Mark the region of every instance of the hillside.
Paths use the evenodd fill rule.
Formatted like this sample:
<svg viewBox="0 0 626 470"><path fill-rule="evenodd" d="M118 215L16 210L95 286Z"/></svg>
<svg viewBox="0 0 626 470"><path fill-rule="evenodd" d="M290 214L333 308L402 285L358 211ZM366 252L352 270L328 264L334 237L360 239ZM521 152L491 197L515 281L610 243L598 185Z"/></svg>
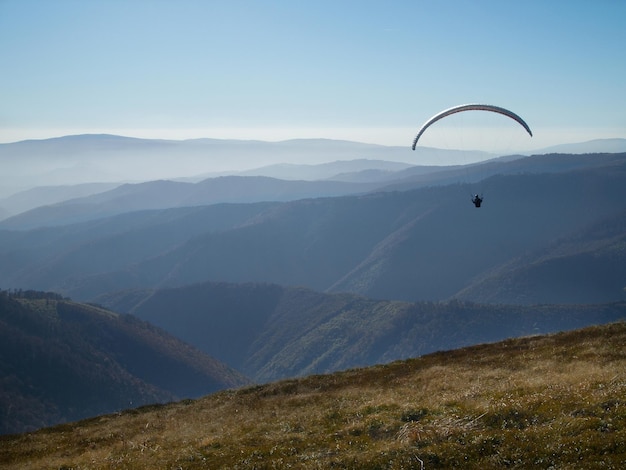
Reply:
<svg viewBox="0 0 626 470"><path fill-rule="evenodd" d="M265 284L205 283L177 288L140 291L126 291L101 297L96 300L114 311L132 314L154 324L259 382L323 373L403 359L432 352L533 334L545 334L626 319L626 302L595 305L552 305L530 306L486 305L455 301L443 303L420 302L414 303L372 299L352 294L328 294L307 289Z"/></svg>
<svg viewBox="0 0 626 470"><path fill-rule="evenodd" d="M562 238L543 248L526 254L479 279L458 293L457 298L486 303L499 303L503 301L525 304L539 301L547 303L560 303L597 302L621 291L626 294L626 211L613 217L601 220L568 237ZM532 292L532 297L528 297L528 292Z"/></svg>
<svg viewBox="0 0 626 470"><path fill-rule="evenodd" d="M177 207L188 205L211 204L222 202L252 202L272 200L286 201L306 197L334 196L362 192L383 185L401 170L413 166L408 164L381 160L357 159L311 165L299 164L276 164L238 172L219 172L181 178L131 183L92 183L43 186L23 190L4 198L0 198L0 220L18 215L0 226L23 229L37 226L62 225L80 220L92 220L116 214L146 209ZM427 173L440 168L420 166L422 172Z"/></svg>
<svg viewBox="0 0 626 470"><path fill-rule="evenodd" d="M21 435L0 437L0 468L44 468L107 469L112 467L140 469L167 468L266 468L445 469L557 468L620 469L626 459L626 375L626 324L620 323L549 336L536 336L429 355L400 362L216 393L204 398L160 406L145 407Z"/></svg>
<svg viewBox="0 0 626 470"><path fill-rule="evenodd" d="M0 207L5 213L4 215L0 214L0 220L13 215L30 210L43 205L49 205L61 202L70 199L83 197L112 189L118 185L114 183L93 183L86 184L55 186L45 186L33 188L19 192L8 197L0 200Z"/></svg>
<svg viewBox="0 0 626 470"><path fill-rule="evenodd" d="M473 164L441 167L436 172L434 167L425 172L423 167L418 166L406 169L394 175L396 180L385 185L384 190L406 190L427 186L456 184L460 182L469 183L476 183L491 177L499 175L506 175L560 173L569 172L575 170L591 170L595 168L612 167L622 166L625 155L623 151L619 153L586 153L581 155L569 153L556 153L538 154L526 157L520 155L497 158Z"/></svg>
<svg viewBox="0 0 626 470"><path fill-rule="evenodd" d="M27 230L0 230L0 285L11 288L29 288L54 291L85 302L108 292L141 288L174 287L212 280L237 283L262 282L308 287L319 291L356 293L373 298L413 301L442 301L462 295L465 300L482 301L484 292L477 285L515 265L522 276L521 261L534 262L533 254L560 250L558 243L571 244L571 237L580 234L579 246L586 245L592 258L597 255L592 250L618 243L608 251L619 252L620 232L616 229L609 235L600 225L618 224L626 209L626 154L573 156L546 155L514 160L520 173L498 174L476 183L453 184L400 191L381 191L364 195L306 199L281 203L223 204L150 211L139 211L77 224ZM594 277L584 276L568 281L569 272L585 272L591 265L585 257L571 257L572 264L556 264L552 275L539 277L544 280L540 290L529 283L517 282L518 290L510 290L505 283L492 282L488 294L501 303L602 303L626 300L624 270L605 270L600 290ZM485 202L477 211L469 201L470 193L484 192ZM602 262L593 269L602 270Z"/></svg>
<svg viewBox="0 0 626 470"><path fill-rule="evenodd" d="M224 175L191 181L177 181L161 180L130 184L117 184L110 190L95 191L96 185L79 185L31 189L0 201L0 206L17 214L0 222L0 229L23 230L41 227L63 225L136 211L224 203L248 203L268 201L289 201L308 198L331 197L364 193L378 190L391 191L464 183L474 183L496 175L551 173L604 167L620 163L624 159L622 154L596 154L592 155L553 154L548 157L536 156L529 158L518 156L502 157L475 164L454 166L409 166L405 164L367 160L340 161L315 165L273 165L243 172L238 175ZM19 208L38 199L41 203L22 212ZM69 197L71 193L89 192L93 193L79 197ZM393 168L394 170L382 170L378 168Z"/></svg>
<svg viewBox="0 0 626 470"><path fill-rule="evenodd" d="M2 382L0 389L0 433L15 433L142 405L204 395L221 389L239 386L249 382L243 376L214 359L157 328L132 316L116 314L98 307L77 303L54 294L30 291L11 293L2 290L0 294L0 375Z"/></svg>
<svg viewBox="0 0 626 470"><path fill-rule="evenodd" d="M113 189L93 195L72 199L51 205L46 205L32 209L1 221L0 229L23 230L41 227L65 225L85 221L103 218L135 211L195 206L223 203L249 203L269 201L288 201L316 197L333 197L368 192L381 184L343 182L339 181L290 181L258 176L224 176L193 183L162 180L122 185Z"/></svg>

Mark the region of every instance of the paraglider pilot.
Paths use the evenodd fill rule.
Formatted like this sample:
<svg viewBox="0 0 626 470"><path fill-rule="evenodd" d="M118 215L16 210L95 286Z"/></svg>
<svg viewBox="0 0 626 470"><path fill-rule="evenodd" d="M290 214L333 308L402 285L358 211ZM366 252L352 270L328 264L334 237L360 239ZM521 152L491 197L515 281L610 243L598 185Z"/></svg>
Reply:
<svg viewBox="0 0 626 470"><path fill-rule="evenodd" d="M483 198L478 196L478 194L475 194L471 199L474 204L477 208L481 207L481 204L483 200Z"/></svg>

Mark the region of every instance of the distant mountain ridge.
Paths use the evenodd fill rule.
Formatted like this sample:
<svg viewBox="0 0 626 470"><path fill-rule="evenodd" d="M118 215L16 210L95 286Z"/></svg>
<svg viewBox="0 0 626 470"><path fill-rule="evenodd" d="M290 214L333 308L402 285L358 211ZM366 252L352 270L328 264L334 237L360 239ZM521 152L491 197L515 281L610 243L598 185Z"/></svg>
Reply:
<svg viewBox="0 0 626 470"><path fill-rule="evenodd" d="M193 182L162 180L131 184L117 185L112 189L88 195L38 207L0 221L0 228L24 230L38 227L62 225L101 218L138 210L157 209L232 202L290 201L307 198L332 197L376 191L391 191L463 183L476 183L491 176L507 174L564 172L569 170L619 165L623 158L623 154L609 154L577 155L551 154L530 157L512 156L494 159L471 165L446 167L408 166L393 162L355 161L336 162L320 165L299 166L303 176L309 175L303 180L279 179L267 176L222 176ZM360 168L364 165L371 165L375 168L400 168L396 170L366 170L336 174L335 171ZM96 185L69 186L68 191L87 191ZM36 192L32 190L6 199L10 201ZM319 176L335 175L331 178L318 181L309 179ZM58 187L55 192L60 199L63 190ZM273 173L275 169L268 167L266 172ZM42 188L47 193L54 190Z"/></svg>
<svg viewBox="0 0 626 470"><path fill-rule="evenodd" d="M41 140L30 140L0 145L0 186L5 193L0 195L5 197L20 190L41 186L103 182L140 182L153 180L191 177L204 174L226 172L233 173L274 164L299 163L314 164L357 159L395 161L410 163L415 156L403 148L325 139L305 139L280 142L271 142L239 140L197 139L183 141L133 138L111 135L77 135Z"/></svg>
<svg viewBox="0 0 626 470"><path fill-rule="evenodd" d="M404 163L379 160L358 159L306 165L302 164L277 164L244 171L218 172L181 178L166 178L165 180L180 183L199 183L205 180L226 181L228 177L266 177L270 179L294 181L301 181L306 188L307 184L310 188L299 191L324 196L324 192L314 193L316 186L310 182L325 180L350 183L375 183L393 179L393 174L412 165ZM0 200L0 221L4 218L43 206L48 206L72 200L77 203L87 196L103 193L122 185L132 187L133 183L123 182L112 182L110 183L87 183L37 187L22 191ZM320 191L326 187L339 188L340 184L318 184ZM161 208L168 206L177 206L178 201L161 204ZM250 203L253 199L248 194L241 197ZM347 189L342 193L357 192L359 189ZM144 184L158 184L160 181L148 181ZM286 185L285 181L281 181L276 183ZM290 183L292 188L297 183ZM263 197L261 193L256 199ZM253 178L245 181L254 181ZM134 183L138 186L143 183ZM95 200L102 202L101 198Z"/></svg>
<svg viewBox="0 0 626 470"><path fill-rule="evenodd" d="M575 143L562 144L545 148L537 153L556 153L577 154L600 153L622 153L626 151L626 139L618 138L611 139L595 139L590 141Z"/></svg>
<svg viewBox="0 0 626 470"><path fill-rule="evenodd" d="M622 217L626 207L626 154L575 156L550 155L530 157L506 163L520 165L476 183L433 186L410 190L381 190L363 195L248 204L220 204L164 210L133 212L80 224L23 231L0 231L0 286L57 291L83 301L105 293L130 288L175 287L204 281L257 282L307 286L318 291L349 291L370 297L403 300L446 300L458 295L477 302L480 290L463 290L497 273L516 260L580 233L595 238L595 247L604 243L593 234L601 225ZM615 268L604 277L606 288L596 289L593 277L580 277L574 300L567 288L530 289L522 293L513 291L490 294L504 303L610 302L624 299L622 271ZM485 204L476 210L469 201L471 192L484 192ZM578 268L584 273L587 258L577 258ZM605 241L621 236L618 230ZM620 260L619 250L615 250L614 260Z"/></svg>
<svg viewBox="0 0 626 470"><path fill-rule="evenodd" d="M381 175L365 181L370 182L382 179L382 175L388 175L405 169L414 166L414 163L400 162L385 160L376 160L360 158L351 160L339 160L325 163L311 164L280 163L238 172L234 175L239 176L265 176L280 179L313 181L329 179L339 181L346 181L341 179L341 175L349 175L366 171L378 171Z"/></svg>
<svg viewBox="0 0 626 470"><path fill-rule="evenodd" d="M0 201L0 205L6 214L0 214L0 220L4 219L10 216L25 212L44 205L49 205L56 204L71 199L83 197L110 190L118 186L118 183L84 183L86 184L58 186L46 186L38 187L17 193Z"/></svg>
<svg viewBox="0 0 626 470"><path fill-rule="evenodd" d="M473 151L445 150L422 147L413 152L408 144L405 148L326 139L299 139L277 142L208 139L176 140L143 139L111 135L91 135L87 134L0 144L0 197L6 197L19 191L39 186L68 185L97 182L118 183L194 177L203 174L245 171L270 165L291 164L315 164L358 159L398 162L411 165L436 165L440 163L482 161L499 156ZM576 144L557 150L566 153L626 152L626 139L608 139ZM535 150L537 154L557 151L553 150Z"/></svg>
<svg viewBox="0 0 626 470"><path fill-rule="evenodd" d="M337 181L291 181L259 176L242 177L238 176L225 176L209 179L196 183L188 183L164 180L122 185L108 191L63 202L53 205L39 207L0 222L0 228L23 230L43 226L54 226L96 219L139 210L160 209L223 203L242 203L272 201L288 201L313 197L333 197L366 192L380 185L372 183L353 183Z"/></svg>

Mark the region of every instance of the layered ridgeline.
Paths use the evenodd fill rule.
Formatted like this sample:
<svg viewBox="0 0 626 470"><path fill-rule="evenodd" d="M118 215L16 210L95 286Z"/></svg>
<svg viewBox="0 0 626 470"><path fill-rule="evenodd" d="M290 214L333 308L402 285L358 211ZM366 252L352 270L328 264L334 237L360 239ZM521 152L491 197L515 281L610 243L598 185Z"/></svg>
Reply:
<svg viewBox="0 0 626 470"><path fill-rule="evenodd" d="M132 138L112 135L75 135L50 139L32 140L10 143L0 143L0 163L4 170L0 175L0 197L11 188L103 182L121 182L193 177L218 173L230 173L258 168L263 165L275 165L298 161L319 164L336 161L357 160L394 161L399 162L412 160L417 156L405 147L393 147L327 139L301 139L278 142L268 142L249 140L192 139L182 141ZM284 165L272 174L291 179L302 179L302 172ZM470 159L489 158L485 154L463 152L464 157ZM422 149L419 153L422 158L438 152L434 149ZM255 172L247 171L247 174L264 175L265 171ZM326 172L317 172L317 180L321 175L330 176Z"/></svg>
<svg viewBox="0 0 626 470"><path fill-rule="evenodd" d="M455 169L473 182L443 185L416 176L377 192L355 196L302 199L297 201L220 204L131 212L70 225L0 230L0 285L6 288L30 288L55 291L84 302L106 293L132 288L174 287L206 281L259 282L305 286L319 291L352 292L370 297L411 301L460 299L481 302L513 304L610 302L626 299L626 154L598 155L546 155ZM476 210L469 199L472 192L484 192L484 206ZM459 180L460 176L447 174L445 181Z"/></svg>
<svg viewBox="0 0 626 470"><path fill-rule="evenodd" d="M619 323L550 336L537 336L439 353L381 366L278 382L260 386L220 392L198 400L142 408L47 429L31 434L0 437L0 468L131 468L135 469L172 468L198 469L213 468L274 468L445 469L557 468L620 469L626 459L626 352L626 324Z"/></svg>
<svg viewBox="0 0 626 470"><path fill-rule="evenodd" d="M408 302L373 299L349 293L333 294L317 292L306 288L253 283L239 284L206 282L184 287L152 290L131 290L100 297L98 302L115 311L132 314L162 328L259 382L328 372L383 363L417 356L427 353L533 334L545 334L626 319L626 302L603 304L519 306L479 304L455 300L448 302Z"/></svg>
<svg viewBox="0 0 626 470"><path fill-rule="evenodd" d="M221 389L240 386L250 382L239 373L161 330L135 317L117 314L99 307L77 303L56 294L30 291L9 293L3 290L0 295L0 433L14 433L148 404L204 395Z"/></svg>

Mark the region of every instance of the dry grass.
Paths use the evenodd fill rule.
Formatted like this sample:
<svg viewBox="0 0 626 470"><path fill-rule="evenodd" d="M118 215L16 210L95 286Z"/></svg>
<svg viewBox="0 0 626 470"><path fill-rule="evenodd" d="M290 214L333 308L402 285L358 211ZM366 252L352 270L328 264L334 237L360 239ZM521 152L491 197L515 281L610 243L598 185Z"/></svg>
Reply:
<svg viewBox="0 0 626 470"><path fill-rule="evenodd" d="M184 469L359 468L363 469L442 468L494 469L499 468L553 468L566 469L623 468L626 457L626 324L615 324L566 334L509 341L438 354L392 364L322 376L315 376L214 394L203 399L137 409L0 440L0 467L27 469Z"/></svg>

